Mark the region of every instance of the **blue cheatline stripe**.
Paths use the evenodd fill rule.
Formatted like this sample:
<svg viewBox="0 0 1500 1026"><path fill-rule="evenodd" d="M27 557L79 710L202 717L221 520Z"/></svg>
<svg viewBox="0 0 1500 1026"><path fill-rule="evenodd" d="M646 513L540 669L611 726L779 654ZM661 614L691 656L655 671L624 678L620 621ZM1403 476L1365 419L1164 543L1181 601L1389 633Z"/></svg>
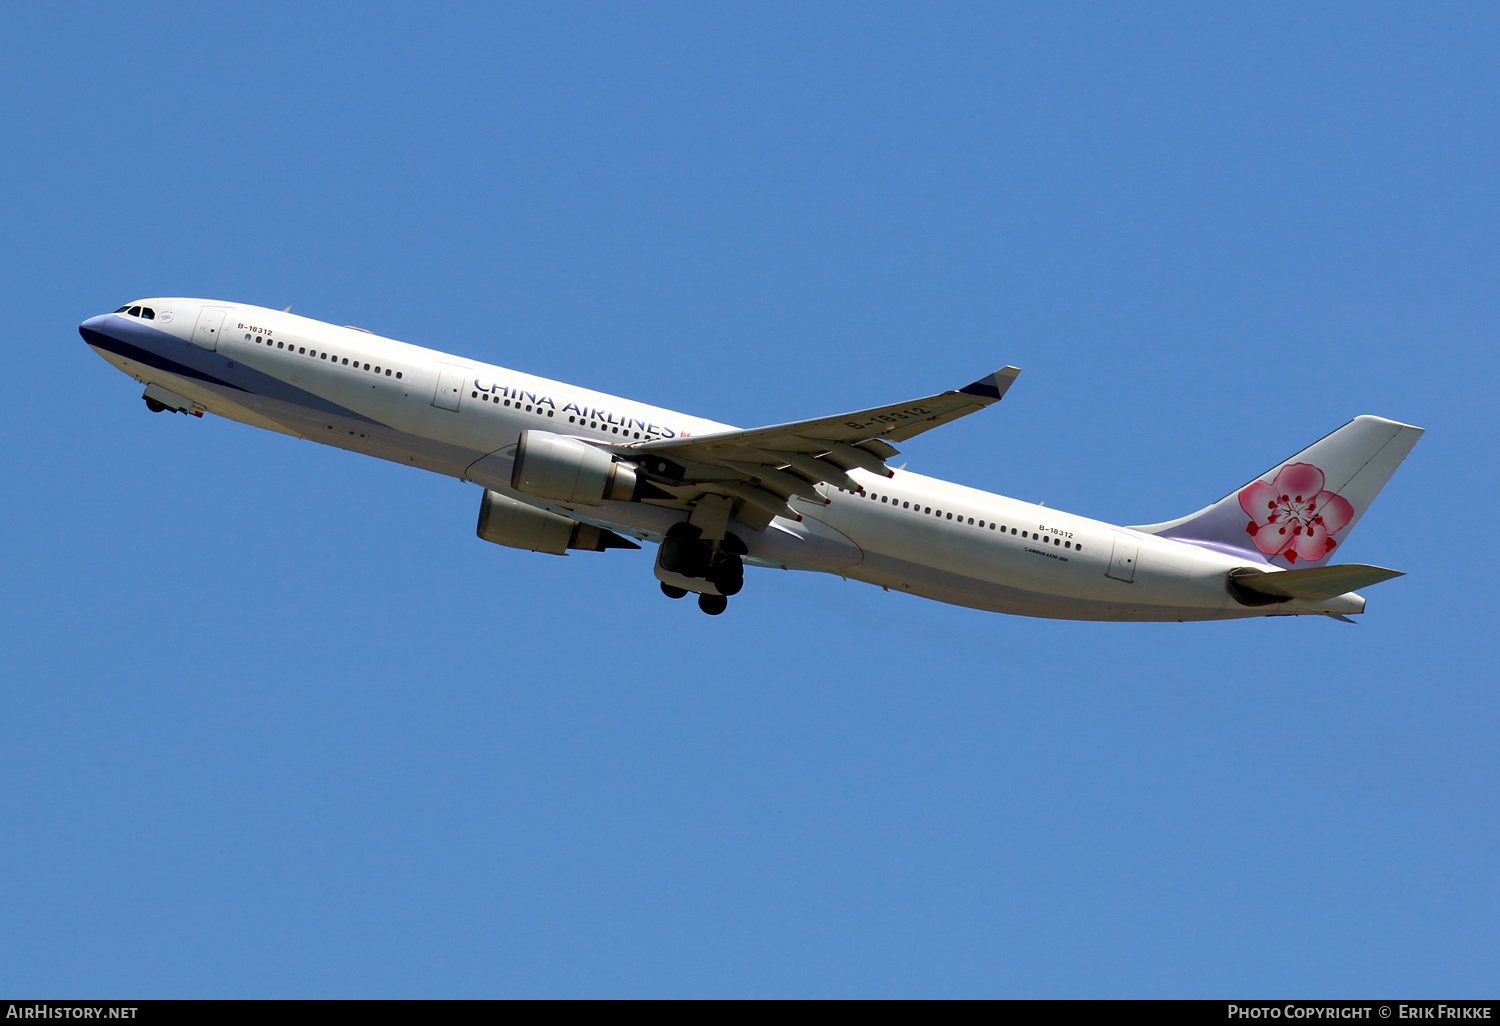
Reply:
<svg viewBox="0 0 1500 1026"><path fill-rule="evenodd" d="M150 351L92 329L80 327L80 333L86 343L95 348L107 351L143 365L185 377L244 391L248 391L237 385L172 360Z"/></svg>
<svg viewBox="0 0 1500 1026"><path fill-rule="evenodd" d="M264 373L233 362L215 352L193 349L180 339L155 329L124 322L120 327L154 343L182 348L184 353L204 363L225 365L219 373L195 367L150 349L85 326L79 326L80 334L89 345L143 365L184 377L295 405L311 411L333 415L377 426L389 426Z"/></svg>

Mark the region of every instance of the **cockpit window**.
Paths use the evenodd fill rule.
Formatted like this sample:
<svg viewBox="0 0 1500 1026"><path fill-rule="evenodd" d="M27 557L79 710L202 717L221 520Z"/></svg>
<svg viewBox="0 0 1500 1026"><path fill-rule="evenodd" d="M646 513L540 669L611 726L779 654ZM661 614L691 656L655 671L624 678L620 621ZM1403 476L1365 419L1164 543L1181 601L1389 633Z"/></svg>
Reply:
<svg viewBox="0 0 1500 1026"><path fill-rule="evenodd" d="M139 317L141 313L141 307L137 306L131 306L127 312L131 316Z"/></svg>
<svg viewBox="0 0 1500 1026"><path fill-rule="evenodd" d="M155 319L154 309L147 307L143 307L141 310L141 317L144 319Z"/></svg>
<svg viewBox="0 0 1500 1026"><path fill-rule="evenodd" d="M114 313L122 313L127 312L128 308L128 304L125 306L123 306L117 309Z"/></svg>

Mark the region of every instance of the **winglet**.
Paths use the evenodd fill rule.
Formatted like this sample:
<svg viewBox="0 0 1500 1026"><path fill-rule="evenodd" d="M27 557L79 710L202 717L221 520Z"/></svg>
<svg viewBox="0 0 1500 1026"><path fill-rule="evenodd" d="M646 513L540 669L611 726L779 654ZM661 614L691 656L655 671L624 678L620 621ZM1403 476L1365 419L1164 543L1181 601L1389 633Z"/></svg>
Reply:
<svg viewBox="0 0 1500 1026"><path fill-rule="evenodd" d="M970 384L959 390L963 393L999 401L1013 383L1022 370L1013 366L1007 366L994 373Z"/></svg>

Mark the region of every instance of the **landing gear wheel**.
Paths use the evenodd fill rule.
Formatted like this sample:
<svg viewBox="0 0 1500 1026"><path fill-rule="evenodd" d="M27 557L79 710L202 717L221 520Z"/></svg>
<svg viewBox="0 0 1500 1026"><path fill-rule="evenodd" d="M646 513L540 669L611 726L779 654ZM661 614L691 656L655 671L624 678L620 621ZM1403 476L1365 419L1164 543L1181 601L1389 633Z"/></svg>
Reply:
<svg viewBox="0 0 1500 1026"><path fill-rule="evenodd" d="M164 404L153 398L146 397L145 402L149 410L154 413L164 412L167 408Z"/></svg>
<svg viewBox="0 0 1500 1026"><path fill-rule="evenodd" d="M706 577L723 596L733 596L742 589L744 581L744 571L742 562L738 556L722 552L717 554Z"/></svg>
<svg viewBox="0 0 1500 1026"><path fill-rule="evenodd" d="M726 597L706 594L700 594L698 598L699 608L706 614L716 616L723 613L727 608L728 601Z"/></svg>
<svg viewBox="0 0 1500 1026"><path fill-rule="evenodd" d="M663 594L672 599L679 599L684 597L688 593L686 589L669 584L665 582L661 582L660 587Z"/></svg>

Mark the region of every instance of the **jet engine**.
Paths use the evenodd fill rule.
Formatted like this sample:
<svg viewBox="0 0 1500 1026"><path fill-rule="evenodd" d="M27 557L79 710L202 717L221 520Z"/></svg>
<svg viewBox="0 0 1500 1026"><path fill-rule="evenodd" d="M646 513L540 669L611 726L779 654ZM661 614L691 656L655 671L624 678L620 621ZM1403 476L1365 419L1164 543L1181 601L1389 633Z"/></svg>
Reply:
<svg viewBox="0 0 1500 1026"><path fill-rule="evenodd" d="M509 547L561 555L568 549L587 551L603 551L610 548L640 548L637 544L609 530L581 523L560 515L536 508L492 490L486 490L482 500L476 534L483 540Z"/></svg>
<svg viewBox="0 0 1500 1026"><path fill-rule="evenodd" d="M545 498L596 505L607 499L630 501L636 498L640 483L633 468L620 462L608 452L579 440L540 430L522 431L515 455L511 483L515 490Z"/></svg>

